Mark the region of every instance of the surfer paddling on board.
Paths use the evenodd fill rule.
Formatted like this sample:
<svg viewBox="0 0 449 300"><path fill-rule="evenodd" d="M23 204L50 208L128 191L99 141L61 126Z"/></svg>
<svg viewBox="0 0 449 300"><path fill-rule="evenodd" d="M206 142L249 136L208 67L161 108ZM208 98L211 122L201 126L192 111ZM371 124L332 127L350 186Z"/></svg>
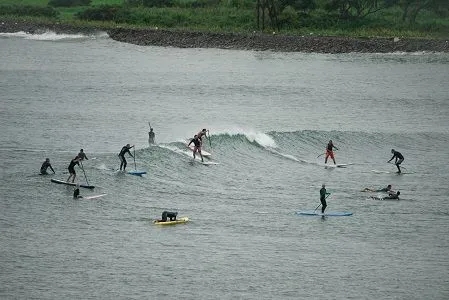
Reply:
<svg viewBox="0 0 449 300"><path fill-rule="evenodd" d="M120 159L121 163L120 166L120 170L121 172L123 166L123 171L125 171L127 164L127 162L125 158L125 154L128 153L132 158L133 156L129 150L135 146L130 146L130 144L126 144L128 145L123 146L119 154L118 155Z"/></svg>
<svg viewBox="0 0 449 300"><path fill-rule="evenodd" d="M77 156L79 157L81 161L84 160L88 160L87 156L85 155L87 154L85 154L83 149L80 149L80 151Z"/></svg>
<svg viewBox="0 0 449 300"><path fill-rule="evenodd" d="M387 187L379 189L365 188L361 191L364 192L391 192L392 186L390 183Z"/></svg>
<svg viewBox="0 0 449 300"><path fill-rule="evenodd" d="M196 157L196 152L200 153L201 161L204 162L202 153L201 152L201 141L197 134L190 140L190 141L188 145L186 146L189 147L192 143L194 144L193 155L194 160Z"/></svg>
<svg viewBox="0 0 449 300"><path fill-rule="evenodd" d="M68 167L69 174L70 174L67 180L68 183L72 177L73 175L72 184L75 180L76 176L75 168L74 170L75 165L78 165L80 167L79 161L80 163L80 159L77 155L74 159L72 159Z"/></svg>
<svg viewBox="0 0 449 300"><path fill-rule="evenodd" d="M150 131L148 133L149 137L149 141L148 139L150 145L153 144L154 144L155 134L152 127L151 126L150 121L149 123Z"/></svg>
<svg viewBox="0 0 449 300"><path fill-rule="evenodd" d="M55 172L50 163L50 160L51 159L47 158L46 159L43 163L40 170L40 174L44 175L48 175L47 170L47 168L50 168L52 171L54 175L55 173Z"/></svg>
<svg viewBox="0 0 449 300"><path fill-rule="evenodd" d="M331 194L327 192L325 186L325 184L322 184L322 188L320 190L320 199L322 207L322 213L323 215L327 206L326 200L326 196L330 195Z"/></svg>
<svg viewBox="0 0 449 300"><path fill-rule="evenodd" d="M399 200L400 191L395 192L397 193L393 192L389 193L389 195L385 197L381 198L383 197L371 197L372 199L377 200Z"/></svg>
<svg viewBox="0 0 449 300"><path fill-rule="evenodd" d="M392 149L391 152L393 154L392 158L388 161L388 164L391 160L395 159L395 163L393 163L397 166L398 172L396 173L401 173L400 165L403 161L404 159L403 155L399 152Z"/></svg>
<svg viewBox="0 0 449 300"><path fill-rule="evenodd" d="M163 211L162 215L162 219L160 220L156 220L159 222L167 222L167 218L169 218L171 222L172 221L176 221L176 218L178 214L178 212L175 212Z"/></svg>
<svg viewBox="0 0 449 300"><path fill-rule="evenodd" d="M334 163L335 165L336 163L336 162L334 158L333 148L335 148L337 151L338 149L335 145L334 147L333 143L331 139L328 144L327 143L325 158L325 164L327 164L328 157L331 157Z"/></svg>

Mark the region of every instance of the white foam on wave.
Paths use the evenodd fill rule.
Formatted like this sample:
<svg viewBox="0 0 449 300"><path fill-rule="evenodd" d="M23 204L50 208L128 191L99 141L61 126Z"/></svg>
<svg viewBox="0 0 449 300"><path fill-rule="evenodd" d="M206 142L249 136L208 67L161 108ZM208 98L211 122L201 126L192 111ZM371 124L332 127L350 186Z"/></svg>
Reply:
<svg viewBox="0 0 449 300"><path fill-rule="evenodd" d="M92 39L103 38L108 37L107 32L99 32L95 34L88 35L79 33L77 34L59 34L53 31L48 31L40 33L31 34L23 31L11 33L0 33L0 37L21 38L30 40L49 41L71 40L88 39Z"/></svg>
<svg viewBox="0 0 449 300"><path fill-rule="evenodd" d="M268 134L250 129L232 128L234 129L216 130L211 130L211 134L213 135L226 134L233 136L234 135L243 135L251 142L255 142L262 146L262 147L277 148L277 145L273 138L268 135Z"/></svg>

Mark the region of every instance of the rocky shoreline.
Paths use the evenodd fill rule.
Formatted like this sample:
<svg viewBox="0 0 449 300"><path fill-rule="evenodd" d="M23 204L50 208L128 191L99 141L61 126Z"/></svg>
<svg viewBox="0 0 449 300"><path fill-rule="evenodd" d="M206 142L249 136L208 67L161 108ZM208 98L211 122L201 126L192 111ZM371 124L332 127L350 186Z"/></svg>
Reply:
<svg viewBox="0 0 449 300"><path fill-rule="evenodd" d="M81 33L90 34L97 31L105 31L112 39L122 42L146 46L165 46L181 48L210 48L265 51L300 52L331 53L348 53L352 52L369 53L414 52L449 52L449 40L434 39L390 38L364 38L309 36L300 36L256 33L252 34L199 32L187 31L165 30L154 28L140 29L91 27L87 26L77 26L66 24L46 24L4 21L0 21L0 32L13 32L24 31L30 33L43 32L49 30L59 33Z"/></svg>

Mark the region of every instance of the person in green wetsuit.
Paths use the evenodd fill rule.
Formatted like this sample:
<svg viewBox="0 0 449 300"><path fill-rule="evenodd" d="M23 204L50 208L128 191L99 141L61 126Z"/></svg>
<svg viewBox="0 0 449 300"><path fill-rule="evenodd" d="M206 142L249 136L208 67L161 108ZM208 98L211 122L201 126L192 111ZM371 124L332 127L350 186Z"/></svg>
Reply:
<svg viewBox="0 0 449 300"><path fill-rule="evenodd" d="M330 195L331 194L327 192L325 186L325 184L322 184L322 188L320 190L320 199L322 206L322 210L321 210L324 215L325 210L327 206L326 200L326 196Z"/></svg>

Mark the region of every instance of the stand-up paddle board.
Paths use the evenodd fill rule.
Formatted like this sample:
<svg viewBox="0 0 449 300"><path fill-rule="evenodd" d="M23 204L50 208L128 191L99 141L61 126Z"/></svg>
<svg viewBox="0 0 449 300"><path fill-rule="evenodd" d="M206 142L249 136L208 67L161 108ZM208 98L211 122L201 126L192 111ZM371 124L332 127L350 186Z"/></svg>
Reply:
<svg viewBox="0 0 449 300"><path fill-rule="evenodd" d="M107 195L108 194L99 194L101 195L86 196L81 199L85 199L89 200L92 199L96 199Z"/></svg>
<svg viewBox="0 0 449 300"><path fill-rule="evenodd" d="M204 150L201 150L202 155L205 157L211 156L211 153L208 152ZM194 148L194 147L195 146L191 145L187 147L193 152Z"/></svg>
<svg viewBox="0 0 449 300"><path fill-rule="evenodd" d="M354 213L350 212L325 212L324 214L318 211L314 211L310 210L312 211L300 211L296 212L297 215L308 216L350 216Z"/></svg>
<svg viewBox="0 0 449 300"><path fill-rule="evenodd" d="M391 171L375 170L371 170L371 172L379 174L393 174L397 175L408 174L413 174L413 172L403 172L399 173L396 171L392 171L391 173Z"/></svg>
<svg viewBox="0 0 449 300"><path fill-rule="evenodd" d="M200 161L198 162L204 165L217 165L220 163L211 161L206 161L202 162Z"/></svg>
<svg viewBox="0 0 449 300"><path fill-rule="evenodd" d="M55 179L51 179L51 183L52 182L59 184L62 184L71 186L75 186L78 184L74 183L73 183L65 181ZM80 184L80 187L92 189L96 187L94 186L82 184Z"/></svg>
<svg viewBox="0 0 449 300"><path fill-rule="evenodd" d="M128 174L139 176L141 176L147 173L146 171L138 171L134 170L136 171L129 171Z"/></svg>
<svg viewBox="0 0 449 300"><path fill-rule="evenodd" d="M180 218L176 219L178 220L170 221L168 220L164 222L159 220L155 220L154 223L154 224L161 225L174 225L179 224L186 223L190 220L189 219L188 217L182 217Z"/></svg>
<svg viewBox="0 0 449 300"><path fill-rule="evenodd" d="M352 164L325 164L323 165L327 168L346 168L348 166Z"/></svg>

